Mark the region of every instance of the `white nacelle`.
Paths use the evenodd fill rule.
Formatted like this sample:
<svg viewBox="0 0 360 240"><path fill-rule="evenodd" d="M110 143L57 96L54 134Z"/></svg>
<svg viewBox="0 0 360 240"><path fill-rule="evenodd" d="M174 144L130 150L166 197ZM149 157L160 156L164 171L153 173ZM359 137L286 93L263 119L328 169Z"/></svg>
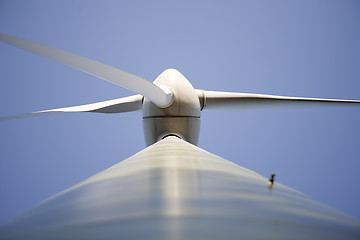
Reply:
<svg viewBox="0 0 360 240"><path fill-rule="evenodd" d="M158 107L148 99L144 97L143 108L143 122L145 139L147 146L148 146L168 136L174 135L182 139L195 145L197 145L199 136L200 126L200 118L201 114L199 98L195 90L188 80L178 71L174 69L167 69L158 76L154 82L157 85L166 91L171 91L173 94L173 101L168 107L162 108Z"/></svg>

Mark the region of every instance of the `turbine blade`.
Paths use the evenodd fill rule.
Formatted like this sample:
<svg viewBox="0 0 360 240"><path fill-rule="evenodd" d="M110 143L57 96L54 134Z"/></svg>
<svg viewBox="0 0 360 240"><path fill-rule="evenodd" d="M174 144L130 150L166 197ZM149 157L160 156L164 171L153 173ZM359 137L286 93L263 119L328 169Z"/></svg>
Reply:
<svg viewBox="0 0 360 240"><path fill-rule="evenodd" d="M171 102L173 97L171 93L166 92L154 84L138 76L96 61L71 53L24 39L2 33L0 33L0 40L11 45L37 54L51 59L72 67L97 77L147 97L159 107L167 107Z"/></svg>
<svg viewBox="0 0 360 240"><path fill-rule="evenodd" d="M21 118L41 116L59 113L72 113L85 112L108 113L119 113L135 111L140 110L142 106L142 95L134 95L132 96L106 101L89 104L69 107L53 109L33 112L29 113L0 117L0 121L3 120L7 120Z"/></svg>
<svg viewBox="0 0 360 240"><path fill-rule="evenodd" d="M322 104L320 105L333 104L348 105L350 104L360 106L360 100L331 99L315 98L294 97L271 95L260 94L246 93L224 92L216 91L212 91L196 90L203 108L209 109L234 108L239 110L244 107L261 106L275 105L280 106L286 106L284 105L292 106L294 105L301 106L306 104L306 106L311 106L315 104Z"/></svg>

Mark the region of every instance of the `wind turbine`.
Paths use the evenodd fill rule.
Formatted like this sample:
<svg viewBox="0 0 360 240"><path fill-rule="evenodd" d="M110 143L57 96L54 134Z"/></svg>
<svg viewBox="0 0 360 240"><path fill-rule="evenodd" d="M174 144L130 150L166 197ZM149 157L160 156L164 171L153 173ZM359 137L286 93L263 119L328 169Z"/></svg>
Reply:
<svg viewBox="0 0 360 240"><path fill-rule="evenodd" d="M0 38L3 42L46 57L75 68L132 91L139 95L85 105L54 109L3 117L0 120L7 120L67 112L121 113L142 110L145 140L147 148L131 157L44 201L28 212L2 225L0 229L0 236L5 239L99 239L129 238L134 239L152 238L157 239L200 239L205 238L238 239L242 237L249 239L305 239L340 239L358 239L360 235L360 221L317 202L294 190L277 183L273 184L273 177L270 184L266 178L196 147L199 138L201 110L227 107L236 108L259 105L288 105L292 106L322 104L360 104L359 100L327 99L292 97L258 94L224 92L195 89L181 73L174 69L168 69L158 76L153 83L142 78L119 69L67 52L27 40L1 33Z"/></svg>

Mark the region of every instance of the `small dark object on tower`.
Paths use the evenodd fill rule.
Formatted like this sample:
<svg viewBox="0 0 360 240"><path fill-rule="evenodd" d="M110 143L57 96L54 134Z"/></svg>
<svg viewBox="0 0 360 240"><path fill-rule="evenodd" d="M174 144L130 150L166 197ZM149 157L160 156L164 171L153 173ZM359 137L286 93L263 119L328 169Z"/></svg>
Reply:
<svg viewBox="0 0 360 240"><path fill-rule="evenodd" d="M269 188L272 188L273 185L275 180L275 175L276 174L272 173L270 178L269 179L269 183L268 181Z"/></svg>

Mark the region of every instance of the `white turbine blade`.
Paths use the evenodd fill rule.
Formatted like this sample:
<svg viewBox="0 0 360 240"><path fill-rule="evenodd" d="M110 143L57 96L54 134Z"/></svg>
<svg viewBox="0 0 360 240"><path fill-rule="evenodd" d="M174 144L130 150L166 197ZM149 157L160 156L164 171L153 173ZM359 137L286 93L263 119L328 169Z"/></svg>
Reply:
<svg viewBox="0 0 360 240"><path fill-rule="evenodd" d="M142 95L135 95L128 97L122 98L106 101L95 103L83 105L69 107L53 109L33 112L29 113L0 117L0 121L3 120L7 120L21 118L41 116L53 114L58 113L67 113L86 112L109 113L120 113L140 110L142 106Z"/></svg>
<svg viewBox="0 0 360 240"><path fill-rule="evenodd" d="M293 97L261 94L243 93L228 92L212 91L196 90L201 101L203 108L210 109L233 108L241 110L239 109L246 107L261 106L259 107L272 105L273 106L302 106L306 104L306 106L310 106L316 104L326 105L327 104L336 104L347 105L351 104L360 106L360 100L331 99L315 98Z"/></svg>
<svg viewBox="0 0 360 240"><path fill-rule="evenodd" d="M154 84L140 77L110 66L75 54L37 43L2 33L0 33L0 40L11 45L37 54L54 60L77 69L102 79L147 97L159 107L167 107L171 102L173 97L171 93L167 93Z"/></svg>

